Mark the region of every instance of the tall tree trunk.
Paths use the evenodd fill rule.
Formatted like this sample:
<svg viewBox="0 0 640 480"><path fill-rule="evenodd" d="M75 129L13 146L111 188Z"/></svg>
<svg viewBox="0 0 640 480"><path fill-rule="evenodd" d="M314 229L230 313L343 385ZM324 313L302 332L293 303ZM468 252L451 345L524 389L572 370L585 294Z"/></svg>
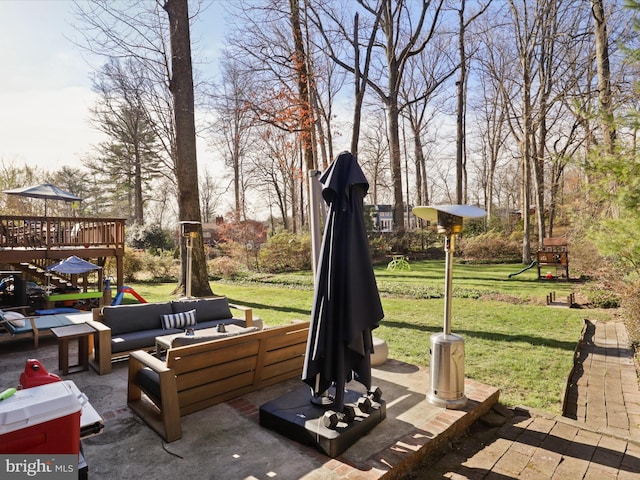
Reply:
<svg viewBox="0 0 640 480"><path fill-rule="evenodd" d="M314 128L314 116L311 107L311 100L309 87L311 82L301 25L299 0L289 0L290 8L290 20L294 44L294 67L296 72L300 107L299 127L303 153L304 168L300 172L308 172L317 168L317 162L314 154L313 141L315 137ZM304 199L301 192L300 197L299 222L301 228L304 223ZM308 199L310 197L309 175L305 175L306 180L305 185ZM296 199L292 197L292 215L297 210ZM296 216L293 217L294 232L295 234Z"/></svg>
<svg viewBox="0 0 640 480"><path fill-rule="evenodd" d="M523 233L522 258L524 264L530 263L531 259L531 245L530 198L532 142L532 131L531 76L529 58L528 52L525 50L524 54L521 58L523 73L523 130L521 151L522 155L522 177L521 200L523 224Z"/></svg>
<svg viewBox="0 0 640 480"><path fill-rule="evenodd" d="M294 44L294 66L297 76L298 89L300 108L299 128L302 142L305 166L307 170L312 170L316 168L313 151L312 140L313 137L312 132L313 123L309 90L309 74L307 66L307 59L304 44L300 20L300 8L298 0L290 0L290 20Z"/></svg>
<svg viewBox="0 0 640 480"><path fill-rule="evenodd" d="M358 147L361 123L361 113L364 96L364 92L366 89L366 83L362 82L359 64L360 64L359 31L359 16L357 12L354 16L353 42L354 50L354 100L353 123L351 143L351 152L357 159L358 155Z"/></svg>
<svg viewBox="0 0 640 480"><path fill-rule="evenodd" d="M143 161L141 157L140 147L136 142L134 149L135 163L134 167L135 173L134 172L135 178L134 188L135 200L134 204L135 206L135 217L137 225L144 225L143 193L142 164Z"/></svg>
<svg viewBox="0 0 640 480"><path fill-rule="evenodd" d="M531 245L530 240L531 232L530 209L530 161L529 154L524 154L522 158L521 173L522 177L521 186L521 208L523 223L522 263L526 264L531 262ZM531 140L529 134L525 134L523 137L524 144L521 149L526 152L530 147Z"/></svg>
<svg viewBox="0 0 640 480"><path fill-rule="evenodd" d="M603 142L607 153L614 154L616 134L613 111L611 86L610 77L611 78L608 45L608 37L604 4L604 0L591 0L595 31L596 63L597 67L600 110L600 118L603 137Z"/></svg>
<svg viewBox="0 0 640 480"><path fill-rule="evenodd" d="M465 168L464 161L465 137L465 104L464 97L466 78L466 65L467 63L465 51L465 25L464 18L465 0L461 0L459 12L459 53L460 65L459 78L456 83L457 87L457 124L456 147L456 204L462 204L466 202L466 196L464 190L464 172Z"/></svg>
<svg viewBox="0 0 640 480"><path fill-rule="evenodd" d="M417 196L416 201L418 205L423 205L427 204L424 195L426 188L423 184L424 177L423 170L425 162L422 146L422 142L419 134L414 127L412 132L414 137L414 152L416 175L416 194Z"/></svg>
<svg viewBox="0 0 640 480"><path fill-rule="evenodd" d="M353 70L354 78L354 99L353 122L351 145L351 152L357 159L359 141L361 126L361 115L367 84L372 55L372 51L376 34L378 30L382 5L376 14L375 21L369 38L365 55L365 63L363 71L359 68L361 59L360 54L359 27L359 13L354 14L354 28L352 45L354 50L354 66Z"/></svg>
<svg viewBox="0 0 640 480"><path fill-rule="evenodd" d="M179 220L198 222L196 237L192 239L192 264L191 293L195 296L213 295L208 279L206 261L204 250L199 201L198 171L197 167L194 94L190 39L189 17L187 0L167 0L163 7L168 14L170 31L172 73L169 86L174 98L174 114L176 129L176 174L178 190ZM187 255L182 255L181 285L187 285Z"/></svg>
<svg viewBox="0 0 640 480"><path fill-rule="evenodd" d="M393 229L399 236L403 236L405 232L402 180L401 154L399 132L399 118L397 98L387 103L389 139L391 166L392 182L394 199L393 210Z"/></svg>
<svg viewBox="0 0 640 480"><path fill-rule="evenodd" d="M535 153L532 159L532 168L534 176L534 189L536 196L536 219L537 225L539 246L541 246L544 238L546 237L545 216L545 209L546 207L544 198L545 186L545 149L547 133L546 122L546 118L543 113L540 118L539 133L539 137L537 143L537 147L534 148ZM546 104L542 100L540 108L546 108Z"/></svg>

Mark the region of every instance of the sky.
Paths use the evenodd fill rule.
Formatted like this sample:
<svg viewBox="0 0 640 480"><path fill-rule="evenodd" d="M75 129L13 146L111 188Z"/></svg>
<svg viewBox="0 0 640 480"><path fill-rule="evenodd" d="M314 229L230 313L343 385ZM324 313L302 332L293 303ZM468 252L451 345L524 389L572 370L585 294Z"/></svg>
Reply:
<svg viewBox="0 0 640 480"><path fill-rule="evenodd" d="M52 172L64 166L81 167L81 158L91 151L92 146L105 139L103 135L89 124L89 108L95 103L95 95L91 90L91 76L93 69L90 63L100 64L67 39L76 35L72 25L76 20L72 13L73 3L67 0L0 0L0 62L2 74L0 78L0 165L32 165ZM218 51L223 38L224 12L222 0L215 0L204 13L202 20L193 27L192 37L200 40L210 52ZM198 142L199 164L214 154L208 150L204 142Z"/></svg>

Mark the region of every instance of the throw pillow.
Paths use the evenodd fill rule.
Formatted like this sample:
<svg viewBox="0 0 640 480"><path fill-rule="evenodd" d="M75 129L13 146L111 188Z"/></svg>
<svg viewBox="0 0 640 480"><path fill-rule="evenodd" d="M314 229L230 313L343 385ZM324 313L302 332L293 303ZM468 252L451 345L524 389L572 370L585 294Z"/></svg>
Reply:
<svg viewBox="0 0 640 480"><path fill-rule="evenodd" d="M23 328L26 324L26 320L24 319L24 315L18 312L14 312L8 311L10 312L2 312L3 319L7 320L13 325L17 328Z"/></svg>
<svg viewBox="0 0 640 480"><path fill-rule="evenodd" d="M192 326L196 326L196 313L195 309L189 311L172 314L161 315L161 321L163 329L183 329Z"/></svg>

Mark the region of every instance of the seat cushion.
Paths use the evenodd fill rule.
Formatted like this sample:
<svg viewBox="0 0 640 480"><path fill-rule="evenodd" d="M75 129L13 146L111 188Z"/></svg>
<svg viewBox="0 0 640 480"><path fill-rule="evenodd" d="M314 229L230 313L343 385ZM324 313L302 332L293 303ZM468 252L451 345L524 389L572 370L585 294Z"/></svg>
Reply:
<svg viewBox="0 0 640 480"><path fill-rule="evenodd" d="M196 309L196 318L198 323L214 320L220 320L233 318L229 306L228 301L226 297L218 297L214 298L205 298L191 299L175 300L171 302L174 313L178 313Z"/></svg>
<svg viewBox="0 0 640 480"><path fill-rule="evenodd" d="M172 307L170 302L164 302L162 303L150 303L110 306L104 307L102 311L102 322L110 328L112 336L116 336L125 333L147 330L158 329L162 329L160 316L173 313Z"/></svg>
<svg viewBox="0 0 640 480"><path fill-rule="evenodd" d="M136 377L136 383L151 399L158 407L161 403L161 393L158 373L147 367L144 367L137 372Z"/></svg>
<svg viewBox="0 0 640 480"><path fill-rule="evenodd" d="M158 336L180 333L183 331L179 329L165 330L167 329L157 328L159 329L145 330L134 332L123 333L112 337L111 342L112 353L117 353L140 349L152 349L155 345L155 338Z"/></svg>
<svg viewBox="0 0 640 480"><path fill-rule="evenodd" d="M245 327L245 321L238 319L226 319L224 320L213 320L202 322L197 322L193 329L198 330L209 328L214 328L221 324L228 325L233 324L241 327Z"/></svg>
<svg viewBox="0 0 640 480"><path fill-rule="evenodd" d="M191 336L180 336L173 339L171 344L172 348L196 344L202 343L206 342L245 334L257 331L258 329L255 327L248 327L241 330L237 331L222 333L215 335Z"/></svg>

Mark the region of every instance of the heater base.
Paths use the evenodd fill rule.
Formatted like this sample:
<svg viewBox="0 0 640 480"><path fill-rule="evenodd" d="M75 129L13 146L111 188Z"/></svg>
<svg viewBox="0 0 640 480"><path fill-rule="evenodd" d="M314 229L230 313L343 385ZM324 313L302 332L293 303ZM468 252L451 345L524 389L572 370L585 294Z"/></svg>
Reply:
<svg viewBox="0 0 640 480"><path fill-rule="evenodd" d="M463 408L466 404L467 400L464 393L464 340L460 335L440 333L431 336L430 363L431 386L427 398L429 402L437 406L453 409Z"/></svg>
<svg viewBox="0 0 640 480"><path fill-rule="evenodd" d="M450 409L463 409L466 405L468 400L466 396L453 400L449 399L443 399L438 397L432 393L427 394L427 401L431 404L435 406Z"/></svg>

